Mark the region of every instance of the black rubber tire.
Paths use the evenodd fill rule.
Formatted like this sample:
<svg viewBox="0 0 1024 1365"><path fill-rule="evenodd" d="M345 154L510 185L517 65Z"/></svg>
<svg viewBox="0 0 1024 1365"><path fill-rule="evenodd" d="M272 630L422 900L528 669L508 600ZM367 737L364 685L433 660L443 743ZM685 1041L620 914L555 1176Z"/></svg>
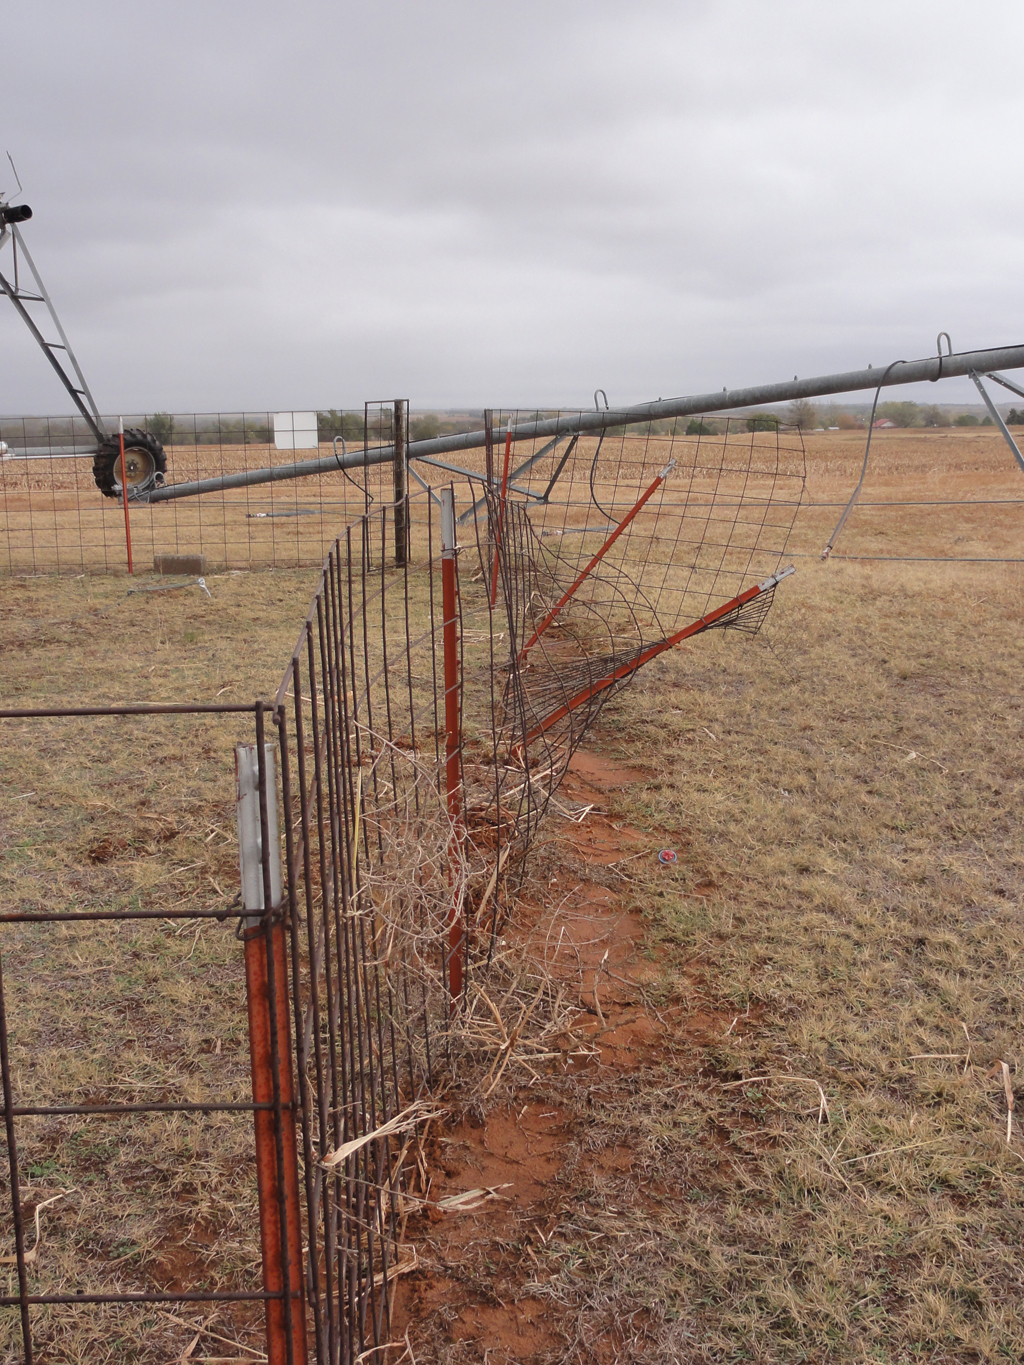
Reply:
<svg viewBox="0 0 1024 1365"><path fill-rule="evenodd" d="M139 429L126 428L124 432L124 443L127 463L129 451L144 452L149 458L143 463L152 465L152 469L144 470L141 477L132 480L130 469L128 479L129 493L143 493L151 490L161 484L167 467L166 455L160 442L153 436ZM121 481L119 436L113 436L106 439L99 447L94 457L93 474L96 485L106 497L119 498Z"/></svg>

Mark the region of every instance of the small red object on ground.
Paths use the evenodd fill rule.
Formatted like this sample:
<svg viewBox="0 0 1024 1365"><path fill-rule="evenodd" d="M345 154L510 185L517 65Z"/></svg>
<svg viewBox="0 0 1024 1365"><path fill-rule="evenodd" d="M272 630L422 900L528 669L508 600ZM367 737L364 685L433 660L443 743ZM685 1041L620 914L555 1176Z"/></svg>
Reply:
<svg viewBox="0 0 1024 1365"><path fill-rule="evenodd" d="M659 851L658 856L659 862L663 864L675 864L678 860L678 855L674 850L666 848Z"/></svg>

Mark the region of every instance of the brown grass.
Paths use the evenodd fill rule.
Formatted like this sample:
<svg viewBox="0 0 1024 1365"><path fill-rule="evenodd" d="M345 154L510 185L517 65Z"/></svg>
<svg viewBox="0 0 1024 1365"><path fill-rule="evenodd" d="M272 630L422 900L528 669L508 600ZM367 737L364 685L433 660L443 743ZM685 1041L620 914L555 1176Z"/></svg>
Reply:
<svg viewBox="0 0 1024 1365"><path fill-rule="evenodd" d="M1007 1106L999 1063L1005 1061L1016 1084L1022 1057L1022 846L1014 813L1023 793L1017 648L1024 602L1020 569L831 566L807 568L779 600L761 641L707 638L648 669L602 722L602 742L613 755L659 774L615 803L619 817L661 834L684 854L680 867L637 875L633 896L648 921L648 951L673 963L664 984L665 1061L590 1094L579 1150L619 1143L638 1154L630 1179L582 1191L570 1163L563 1177L592 1216L569 1221L533 1292L555 1299L573 1318L573 1358L591 1359L583 1344L633 1325L607 1359L813 1361L1020 1359L1024 1350L1019 1243L1024 1151L1018 1128L1007 1145Z"/></svg>
<svg viewBox="0 0 1024 1365"><path fill-rule="evenodd" d="M444 1285L440 1296L421 1286L416 1358L467 1361L692 1362L968 1362L1024 1358L1024 1317L1019 1250L1024 1148L1016 1122L1008 1145L1004 1062L1020 1113L1023 853L1015 812L1024 789L1020 749L1019 649L1024 583L1020 565L820 563L818 556L859 474L863 437L810 436L808 494L821 507L801 515L794 544L799 573L785 584L760 639L709 634L651 665L604 713L590 745L650 777L610 796L611 828L641 831L640 848L676 847L675 868L632 857L609 875L581 857L575 834L537 850L535 893L550 879L558 899L587 879L617 889L645 926L636 948L655 1040L637 1066L610 1049L599 1067L552 1067L541 1081L513 1086L477 1136L465 1129L441 1157L487 1168L498 1183L543 1169L546 1185L471 1233L436 1233L420 1254ZM1010 456L991 434L898 433L877 442L864 501L1024 496ZM1019 557L1021 507L857 509L836 549L845 554ZM578 997L598 1040L607 1033L589 974ZM502 1134L521 1119L518 1155L499 1170ZM559 1135L547 1157L545 1124Z"/></svg>

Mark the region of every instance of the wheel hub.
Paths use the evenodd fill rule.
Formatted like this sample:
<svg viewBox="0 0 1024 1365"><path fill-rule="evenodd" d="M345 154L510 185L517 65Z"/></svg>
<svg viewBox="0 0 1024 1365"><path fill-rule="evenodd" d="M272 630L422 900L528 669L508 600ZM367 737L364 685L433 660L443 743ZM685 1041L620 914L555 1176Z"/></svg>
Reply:
<svg viewBox="0 0 1024 1365"><path fill-rule="evenodd" d="M126 448L124 452L124 477L128 487L137 489L152 483L156 472L154 459L149 451L136 448ZM115 475L121 476L121 462L119 456L114 463Z"/></svg>

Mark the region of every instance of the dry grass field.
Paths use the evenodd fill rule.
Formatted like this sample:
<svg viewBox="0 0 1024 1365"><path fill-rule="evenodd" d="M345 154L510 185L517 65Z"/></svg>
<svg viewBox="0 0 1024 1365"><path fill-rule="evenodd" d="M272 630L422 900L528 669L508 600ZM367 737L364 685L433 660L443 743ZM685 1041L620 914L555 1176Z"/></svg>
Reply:
<svg viewBox="0 0 1024 1365"><path fill-rule="evenodd" d="M585 1032L600 1059L565 1064L510 1091L486 1114L467 1095L465 1117L436 1155L451 1188L488 1186L504 1194L458 1227L422 1228L422 1283L409 1285L410 1338L417 1360L635 1362L970 1362L1024 1357L1024 1288L1021 1259L1024 1146L1015 1122L1008 1139L1004 1062L1019 1106L1024 1018L1024 848L1015 814L1024 787L1019 686L1024 580L1021 564L848 562L839 554L1021 558L1021 506L863 508L853 514L829 564L817 558L860 471L861 436L808 436L808 501L793 542L799 573L785 584L761 637L704 636L653 663L604 713L588 747L611 765L609 780L575 794L596 806L581 828L554 819L534 863L533 895L554 901L537 952L569 936ZM1018 499L1024 491L1007 451L987 434L900 433L876 444L864 500ZM668 845L680 854L675 867L659 866L656 851Z"/></svg>
<svg viewBox="0 0 1024 1365"><path fill-rule="evenodd" d="M638 1014L629 1048L613 1044L627 1005L599 1004L581 967L578 1000L594 1055L517 1077L482 1106L471 1092L449 1100L467 1119L433 1150L439 1177L519 1123L518 1169L532 1168L536 1183L462 1218L458 1255L442 1260L441 1229L425 1221L404 1311L416 1360L425 1361L965 1362L1024 1358L1021 1246L1024 1144L1008 1122L1002 1063L1018 1088L1024 1018L1021 947L1024 850L1015 815L1024 788L1019 677L1024 583L1021 564L939 562L950 557L1023 559L1024 506L994 500L970 509L917 506L855 510L828 565L817 558L859 473L863 437L855 432L807 436L808 500L792 542L798 573L783 585L760 638L706 635L653 663L605 712L589 747L634 774L612 784L580 827L554 817L534 861L530 894L556 928L584 881L631 927L620 970ZM164 720L0 722L0 889L5 904L224 904L236 892L230 751L247 722ZM31 926L5 930L1 942L19 1096L236 1096L246 1079L240 953L228 925L156 921L152 929ZM44 1203L37 1284L235 1286L254 1270L252 1169L244 1120L25 1120L26 1205ZM1 703L252 698L275 687L315 584L311 571L211 576L211 592L131 593L125 578L5 578L0 589ZM996 434L899 432L876 437L863 502L1020 498L1024 483ZM251 1313L222 1309L217 1315L119 1310L38 1314L46 1360L177 1360L202 1326L230 1341L254 1342ZM586 850L588 819L622 842L610 862ZM15 1310L0 1310L0 1361L17 1361ZM909 556L922 562L851 562L840 555ZM233 1352L206 1335L193 1359ZM681 855L673 868L653 856L666 845Z"/></svg>
<svg viewBox="0 0 1024 1365"><path fill-rule="evenodd" d="M578 1140L626 1147L636 1155L628 1176L588 1197L621 1208L614 1240L551 1249L545 1293L609 1331L639 1309L641 1326L621 1359L789 1362L1020 1359L1024 1352L1024 1289L1020 1259L1024 1145L1015 1126L1009 1143L1002 1061L1019 1093L1024 1021L1024 852L1015 811L1024 790L1018 679L1023 598L1020 571L877 568L832 565L806 574L777 605L765 637L752 645L718 636L655 665L622 699L597 741L609 754L651 775L611 801L615 817L679 849L679 871L643 861L628 898L645 923L638 954L660 961L663 1033L628 1084L597 1087ZM585 1252L585 1284L571 1266Z"/></svg>

